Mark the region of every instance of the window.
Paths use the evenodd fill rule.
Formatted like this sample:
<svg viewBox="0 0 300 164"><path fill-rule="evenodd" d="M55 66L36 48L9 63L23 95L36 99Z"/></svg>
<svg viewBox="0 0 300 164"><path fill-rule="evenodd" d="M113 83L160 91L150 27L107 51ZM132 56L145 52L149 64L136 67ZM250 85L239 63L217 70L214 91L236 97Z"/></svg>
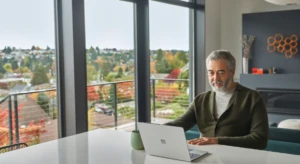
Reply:
<svg viewBox="0 0 300 164"><path fill-rule="evenodd" d="M86 56L87 68L87 75L88 113L88 120L89 130L100 128L106 128L127 130L131 131L134 127L132 124L135 118L134 76L134 54L133 50L134 46L133 21L133 7L132 3L124 2L117 0L85 0L86 32L86 42L87 52Z"/></svg>
<svg viewBox="0 0 300 164"><path fill-rule="evenodd" d="M0 11L0 18L3 22L0 28L0 97L1 101L0 106L0 127L3 131L0 132L0 147L4 145L9 145L16 142L16 138L21 142L25 142L30 146L58 138L57 119L58 110L56 100L56 60L54 18L54 5L53 0L25 0L12 0L6 1L2 0L0 4L2 8ZM14 115L17 110L18 116L17 121ZM12 131L14 140L9 135ZM9 117L12 117L12 123L9 122ZM12 129L9 128L11 125Z"/></svg>
<svg viewBox="0 0 300 164"><path fill-rule="evenodd" d="M151 52L150 59L150 65L152 92L151 98L152 112L152 122L159 123L163 123L174 119L181 115L187 108L189 104L189 94L188 90L189 86L189 23L189 9L154 1L150 1L150 39L150 48Z"/></svg>

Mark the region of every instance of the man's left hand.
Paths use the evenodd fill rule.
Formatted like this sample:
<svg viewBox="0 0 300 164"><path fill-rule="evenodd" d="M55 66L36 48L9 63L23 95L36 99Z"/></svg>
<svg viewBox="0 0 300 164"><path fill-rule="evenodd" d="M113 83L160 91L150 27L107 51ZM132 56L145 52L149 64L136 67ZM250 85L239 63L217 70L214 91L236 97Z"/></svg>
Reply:
<svg viewBox="0 0 300 164"><path fill-rule="evenodd" d="M218 144L218 140L219 139L215 138L202 137L200 138L194 139L189 141L188 143L194 145L201 145L214 144Z"/></svg>

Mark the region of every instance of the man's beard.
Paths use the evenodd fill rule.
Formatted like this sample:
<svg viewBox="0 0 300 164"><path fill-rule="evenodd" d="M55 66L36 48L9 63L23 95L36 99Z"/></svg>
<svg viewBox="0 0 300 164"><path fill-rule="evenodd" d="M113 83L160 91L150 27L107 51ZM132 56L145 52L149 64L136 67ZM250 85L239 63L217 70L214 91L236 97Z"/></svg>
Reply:
<svg viewBox="0 0 300 164"><path fill-rule="evenodd" d="M220 80L215 81L211 82L210 83L210 84L214 91L217 91L222 92L226 91L226 90L231 83L232 81L230 78L228 79L224 82ZM215 85L216 83L219 83L223 86L221 87L216 87Z"/></svg>

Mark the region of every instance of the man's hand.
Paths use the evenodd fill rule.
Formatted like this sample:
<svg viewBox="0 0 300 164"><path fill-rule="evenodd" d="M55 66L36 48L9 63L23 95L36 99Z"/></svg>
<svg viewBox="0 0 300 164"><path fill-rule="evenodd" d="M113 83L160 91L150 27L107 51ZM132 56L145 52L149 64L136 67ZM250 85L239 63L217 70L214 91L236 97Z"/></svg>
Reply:
<svg viewBox="0 0 300 164"><path fill-rule="evenodd" d="M189 141L188 143L194 145L201 145L214 144L218 144L218 140L219 139L215 138L202 137L200 138L194 139Z"/></svg>

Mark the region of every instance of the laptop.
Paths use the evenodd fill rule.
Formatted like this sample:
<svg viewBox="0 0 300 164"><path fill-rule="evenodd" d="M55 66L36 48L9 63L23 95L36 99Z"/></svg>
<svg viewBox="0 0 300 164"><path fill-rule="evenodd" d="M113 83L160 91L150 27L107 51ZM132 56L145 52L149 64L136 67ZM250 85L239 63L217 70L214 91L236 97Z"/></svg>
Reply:
<svg viewBox="0 0 300 164"><path fill-rule="evenodd" d="M170 126L138 122L138 128L140 132L143 144L144 144L145 152L150 155L155 156L173 159L185 161L189 161L190 162L204 156L208 155L208 151L202 151L198 150L188 149L187 143L184 132L183 128Z"/></svg>

